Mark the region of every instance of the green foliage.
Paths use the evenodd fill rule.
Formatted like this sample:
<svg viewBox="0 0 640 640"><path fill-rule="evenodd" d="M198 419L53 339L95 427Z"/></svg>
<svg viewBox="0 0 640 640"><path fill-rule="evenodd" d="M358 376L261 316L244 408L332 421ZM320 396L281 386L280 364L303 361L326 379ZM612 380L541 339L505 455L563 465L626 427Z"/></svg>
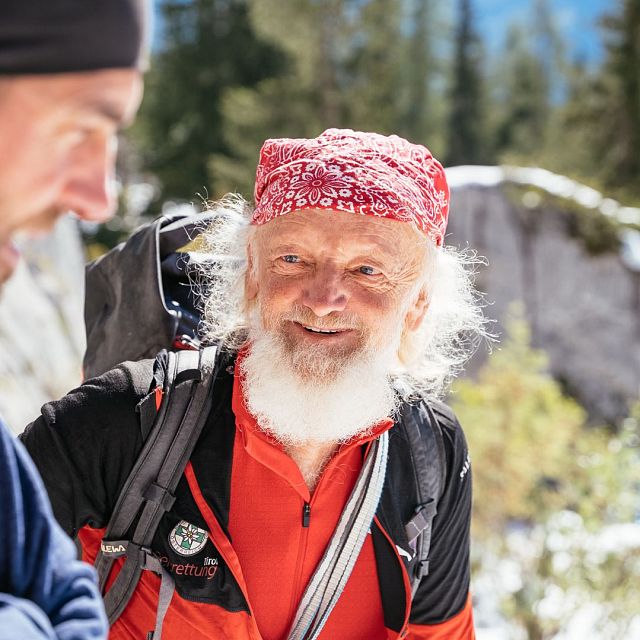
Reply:
<svg viewBox="0 0 640 640"><path fill-rule="evenodd" d="M260 147L265 139L281 137L308 137L317 135L322 129L317 115L307 109L307 104L311 102L310 91L297 85L286 76L260 82L255 89L235 88L227 91L222 102L222 112L225 125L224 137L229 152L212 155L210 163L213 179L213 193L217 197L228 192L239 192L248 197L252 196L257 161Z"/></svg>
<svg viewBox="0 0 640 640"><path fill-rule="evenodd" d="M251 16L254 29L261 39L280 49L286 61L279 74L252 87L237 87L226 90L222 103L226 152L214 155L210 164L214 178L214 192L219 195L234 187L247 195L252 192L254 170L260 145L268 137L313 137L327 127L348 127L385 133L403 133L416 141L430 144L429 133L438 130L438 125L429 110L428 88L431 77L428 48L432 14L426 2L402 0L372 0L356 3L345 0L332 0L328 2L301 2L297 0L251 0ZM414 20L412 28L407 29L405 18L408 14Z"/></svg>
<svg viewBox="0 0 640 640"><path fill-rule="evenodd" d="M486 138L487 132L484 114L484 96L482 70L483 56L481 42L473 26L473 19L470 0L460 0L459 18L455 33L455 48L452 83L449 95L449 115L447 127L447 152L446 165L467 164L491 164L491 159Z"/></svg>
<svg viewBox="0 0 640 640"><path fill-rule="evenodd" d="M349 24L348 35L351 45L345 57L344 66L339 72L342 76L341 91L344 101L345 123L354 128L390 134L398 131L403 115L399 100L404 79L400 72L404 62L404 38L401 28L402 2L398 0L371 0L362 6L358 17Z"/></svg>
<svg viewBox="0 0 640 640"><path fill-rule="evenodd" d="M454 388L454 408L466 430L472 458L479 462L475 475L475 497L474 526L480 536L487 535L493 530L506 527L512 520L535 521L541 516L546 517L563 506L558 487L566 482L565 473L569 448L576 440L585 418L584 412L574 401L563 396L560 387L545 371L547 360L545 354L530 349L530 331L522 319L513 319L508 326L509 335L501 348L492 355L489 364L480 372L477 382L467 379L459 381Z"/></svg>
<svg viewBox="0 0 640 640"><path fill-rule="evenodd" d="M594 256L609 253L617 253L620 248L620 232L623 226L614 219L603 214L597 209L582 206L574 200L553 195L534 186L514 184L504 184L501 189L515 208L521 211L522 215L536 219L541 215L557 215L562 216L565 222L568 235L578 239L588 253ZM536 195L537 205L531 206L527 201L531 193Z"/></svg>
<svg viewBox="0 0 640 640"><path fill-rule="evenodd" d="M438 151L434 135L436 127L433 126L435 118L433 105L434 101L430 85L434 75L433 70L437 63L431 42L433 34L434 10L430 3L425 0L414 0L408 8L409 20L412 29L406 34L405 50L397 75L400 80L401 93L398 98L400 118L398 125L398 133L412 140L428 142L434 152Z"/></svg>
<svg viewBox="0 0 640 640"><path fill-rule="evenodd" d="M623 201L640 203L640 3L636 0L617 0L611 13L600 22L606 50L605 59L599 68L591 71L578 61L567 70L568 91L566 100L551 113L548 124L544 150L539 159L550 169L572 175L589 182L596 182L601 189Z"/></svg>
<svg viewBox="0 0 640 640"><path fill-rule="evenodd" d="M231 190L237 190L246 195L252 193L255 168L261 143L267 138L280 137L313 137L328 126L342 126L343 108L338 87L337 67L344 55L341 44L345 36L346 22L343 3L334 1L323 3L309 3L298 0L251 0L251 25L259 37L279 50L285 60L280 73L251 87L239 86L227 90L222 101L222 113L226 151L213 156L210 164L214 178L214 191L217 196Z"/></svg>
<svg viewBox="0 0 640 640"><path fill-rule="evenodd" d="M598 117L601 125L598 150L602 159L602 173L609 185L620 188L640 180L640 3L636 0L618 0L618 12L605 17L602 22L605 32L605 42L607 50L607 57L599 79L598 90L602 99L594 116Z"/></svg>
<svg viewBox="0 0 640 640"><path fill-rule="evenodd" d="M514 25L509 32L502 62L498 75L501 81L498 86L499 94L496 98L497 122L495 134L496 151L503 161L521 161L522 157L535 158L540 151L545 140L546 126L550 108L548 79L542 64L532 51L523 29Z"/></svg>
<svg viewBox="0 0 640 640"><path fill-rule="evenodd" d="M530 333L520 310L514 309L507 325L507 338L474 380L462 380L455 385L453 406L465 429L473 462L474 495L473 530L475 550L475 574L495 575L496 592L502 594L504 616L529 638L540 640L553 638L584 603L599 603L602 611L597 625L604 638L623 638L637 609L637 595L633 587L640 577L640 543L628 544L620 537L638 516L640 479L640 403L615 434L604 428L586 428L584 411L566 395L548 373L546 355L530 347ZM507 588L497 573L505 563L515 576ZM637 528L630 531L637 538Z"/></svg>
<svg viewBox="0 0 640 640"><path fill-rule="evenodd" d="M206 195L211 188L210 159L213 154L227 152L220 105L225 89L235 86L250 86L278 72L283 57L271 46L257 38L249 23L247 2L240 0L194 0L190 2L163 0L161 4L165 28L165 41L161 50L154 58L151 70L147 76L144 102L133 135L142 153L144 166L158 177L162 188L157 200L176 199L193 200L199 194Z"/></svg>
<svg viewBox="0 0 640 640"><path fill-rule="evenodd" d="M451 25L443 21L443 6L424 0L161 0L164 39L147 76L145 98L133 135L144 170L155 175L161 188L153 205L168 199L196 200L199 194L217 197L230 190L251 195L258 150L266 137L316 135L326 127L349 127L403 135L425 145L448 164L502 162L528 165L537 164L578 178L628 203L640 202L640 13L637 0L619 0L601 26L607 52L600 68L588 68L578 61L568 66L549 0L533 0L526 26L513 24L499 58L487 60L475 22L472 0L460 0L458 16Z"/></svg>
<svg viewBox="0 0 640 640"><path fill-rule="evenodd" d="M513 24L508 33L503 53L493 71L493 123L492 130L496 152L500 161L507 164L539 165L551 168L555 165L557 153L562 154L565 147L565 135L568 131L560 130L557 124L558 101L566 94L567 74L563 44L555 21L555 17L547 0L533 0L531 16L527 25Z"/></svg>
<svg viewBox="0 0 640 640"><path fill-rule="evenodd" d="M548 130L541 158L543 165L557 172L584 180L597 175L599 170L599 160L595 155L597 129L594 125L592 113L601 99L595 89L595 74L579 61L568 67L566 74L567 89L565 101L552 111L547 124ZM600 190L605 184L597 184Z"/></svg>

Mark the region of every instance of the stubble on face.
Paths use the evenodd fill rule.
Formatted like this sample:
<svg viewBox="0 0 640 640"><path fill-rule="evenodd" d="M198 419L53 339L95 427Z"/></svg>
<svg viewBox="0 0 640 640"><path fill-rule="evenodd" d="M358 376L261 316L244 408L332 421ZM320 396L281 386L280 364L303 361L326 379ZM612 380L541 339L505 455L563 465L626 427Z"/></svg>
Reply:
<svg viewBox="0 0 640 640"><path fill-rule="evenodd" d="M253 329L254 336L257 331L265 331L275 339L288 366L302 380L313 381L321 385L323 381L332 380L348 365L364 354L371 341L371 335L356 314L350 313L343 314L338 317L330 316L319 318L309 309L300 305L295 305L289 312L278 314L265 309L260 313L261 320L257 318L259 325ZM355 332L356 338L352 343L341 345L319 344L306 344L288 330L292 322L327 330L349 330Z"/></svg>
<svg viewBox="0 0 640 640"><path fill-rule="evenodd" d="M422 271L421 263L424 252L424 236L404 223L358 216L349 213L308 210L291 214L256 229L250 238L247 306L254 331L266 331L276 340L291 369L297 372L301 379L320 381L336 375L346 366L365 355L374 357L377 350L388 352L391 336L402 332L406 311L405 298L413 297L414 284ZM354 297L356 311L337 307L333 312L325 306L318 315L312 293L305 302L281 291L291 291L289 277L296 281L315 268L309 265L323 264L336 265L336 271ZM301 261L310 264L299 271L283 269L278 256L283 252L302 253ZM323 338L304 332L304 326L327 331L349 331L342 339ZM381 275L367 280L357 274L357 264L367 264L371 259ZM281 303L284 297L290 297L288 306Z"/></svg>

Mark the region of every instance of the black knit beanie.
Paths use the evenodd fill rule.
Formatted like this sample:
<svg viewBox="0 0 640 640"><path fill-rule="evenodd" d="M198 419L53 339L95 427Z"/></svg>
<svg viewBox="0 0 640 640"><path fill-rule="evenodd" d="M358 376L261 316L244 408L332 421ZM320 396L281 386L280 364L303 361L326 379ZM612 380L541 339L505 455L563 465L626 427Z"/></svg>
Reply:
<svg viewBox="0 0 640 640"><path fill-rule="evenodd" d="M136 68L144 70L147 64L150 24L150 6L147 0L0 0L0 74L45 74L118 68Z"/></svg>

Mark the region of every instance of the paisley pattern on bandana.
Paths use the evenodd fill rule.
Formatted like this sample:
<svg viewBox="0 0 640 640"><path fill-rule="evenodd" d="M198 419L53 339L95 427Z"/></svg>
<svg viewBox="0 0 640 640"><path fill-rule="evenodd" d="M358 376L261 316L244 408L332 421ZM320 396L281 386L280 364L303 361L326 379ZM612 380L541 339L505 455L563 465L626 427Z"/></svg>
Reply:
<svg viewBox="0 0 640 640"><path fill-rule="evenodd" d="M312 208L332 210L387 218L413 223L441 246L446 228L449 203L449 192L443 168L427 149L398 137L336 129L329 129L315 139L272 139L264 142L256 174L255 195L256 208L252 220L253 224L263 224L277 217L293 211Z"/></svg>

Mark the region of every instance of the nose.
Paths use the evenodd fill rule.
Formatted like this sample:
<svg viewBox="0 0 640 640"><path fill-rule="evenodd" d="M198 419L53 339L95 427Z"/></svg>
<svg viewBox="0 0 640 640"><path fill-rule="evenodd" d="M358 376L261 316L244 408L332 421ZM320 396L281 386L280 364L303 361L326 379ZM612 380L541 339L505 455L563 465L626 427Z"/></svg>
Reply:
<svg viewBox="0 0 640 640"><path fill-rule="evenodd" d="M316 271L303 291L302 302L308 308L318 317L322 317L328 315L333 312L340 312L345 310L348 300L348 293L344 285L341 272L337 269L333 267L325 267Z"/></svg>
<svg viewBox="0 0 640 640"><path fill-rule="evenodd" d="M79 218L94 222L104 222L114 215L116 204L115 173L115 158L117 150L117 141L115 136L110 136L87 141L82 148L78 149L72 162L68 168L69 173L61 197L61 207L74 212Z"/></svg>

